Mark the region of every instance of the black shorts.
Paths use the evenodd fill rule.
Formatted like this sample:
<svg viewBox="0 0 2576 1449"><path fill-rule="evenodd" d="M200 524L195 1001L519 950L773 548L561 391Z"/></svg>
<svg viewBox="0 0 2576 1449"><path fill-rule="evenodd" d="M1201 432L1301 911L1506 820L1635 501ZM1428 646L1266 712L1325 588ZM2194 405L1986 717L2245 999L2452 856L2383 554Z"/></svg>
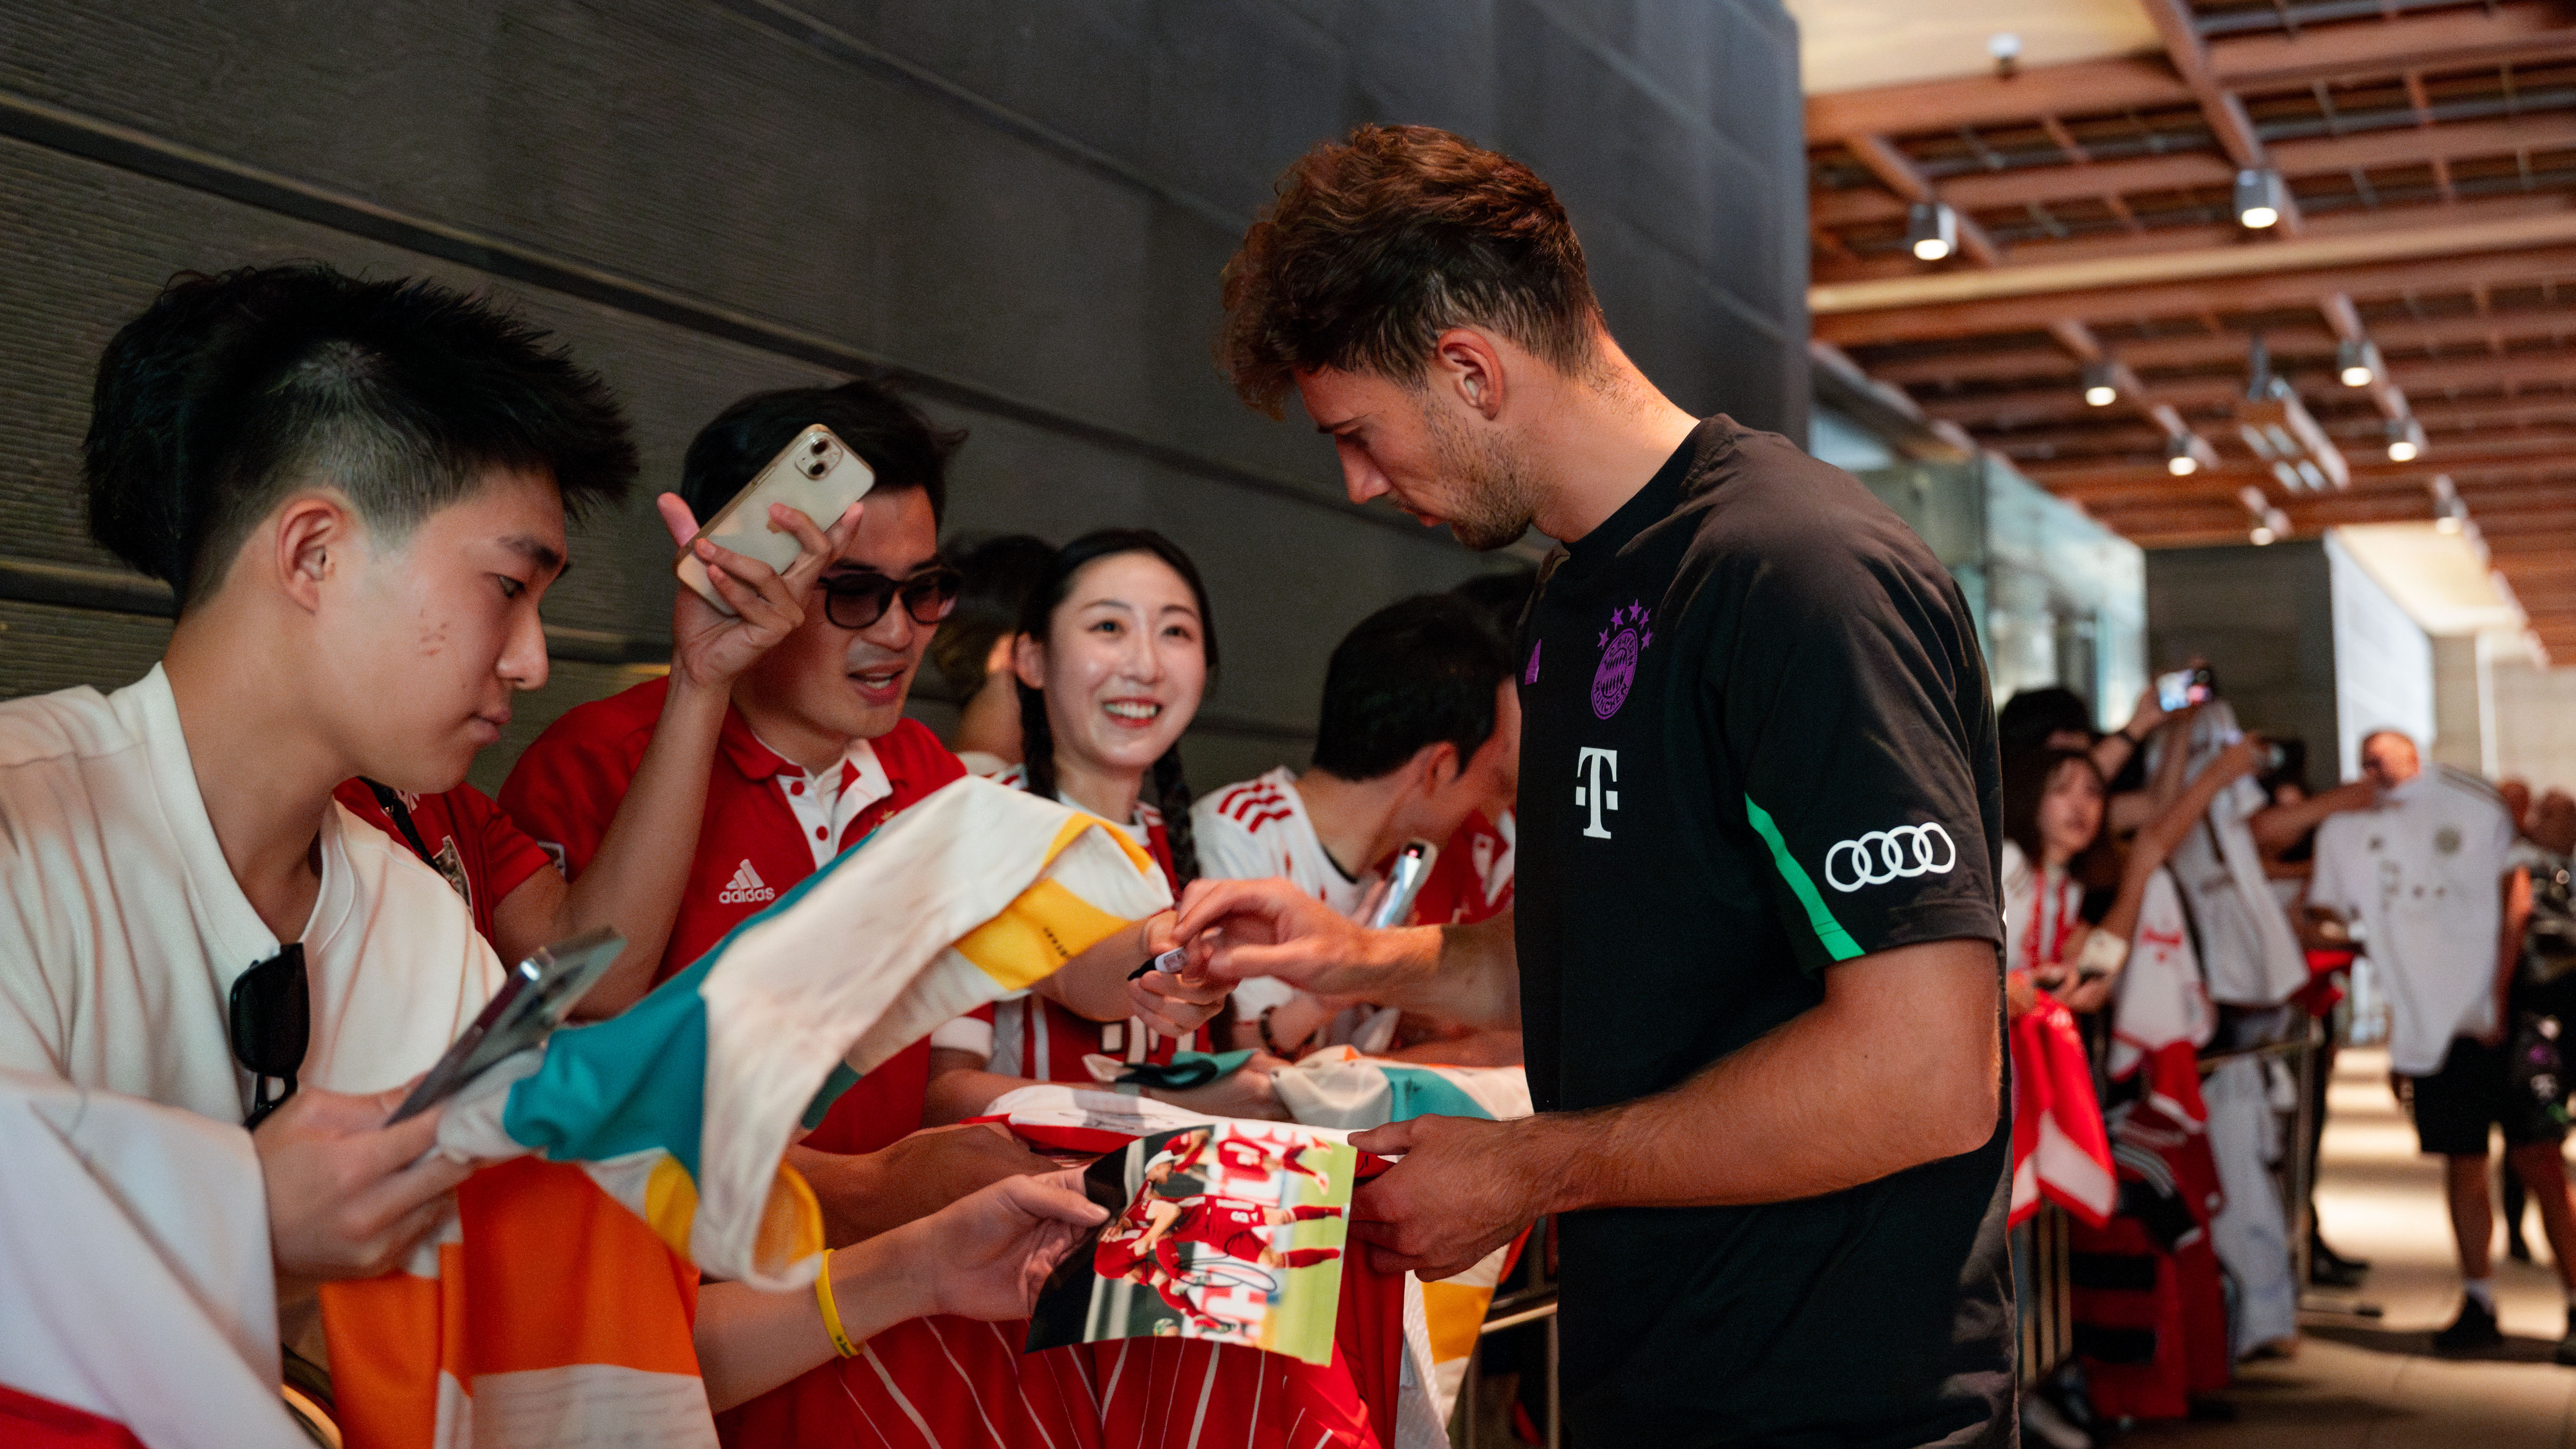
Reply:
<svg viewBox="0 0 2576 1449"><path fill-rule="evenodd" d="M2450 1156L2479 1156L2488 1152L2490 1126L2501 1126L2507 1147L2564 1141L2567 1129L2548 1111L2549 1106L2513 1089L2505 1050L2464 1037L2455 1038L2438 1074L2410 1079L2412 1113L2422 1152Z"/></svg>

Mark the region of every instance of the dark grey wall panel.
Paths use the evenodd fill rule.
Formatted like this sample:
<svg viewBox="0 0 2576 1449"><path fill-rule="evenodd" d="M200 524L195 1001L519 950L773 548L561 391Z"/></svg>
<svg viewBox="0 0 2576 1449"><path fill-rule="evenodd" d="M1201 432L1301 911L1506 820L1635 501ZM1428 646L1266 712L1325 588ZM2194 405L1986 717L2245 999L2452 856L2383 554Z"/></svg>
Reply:
<svg viewBox="0 0 2576 1449"><path fill-rule="evenodd" d="M2244 729L2277 738L2301 738L2307 743L2310 781L2318 789L2337 783L2337 698L2332 586L2324 545L2317 540L2292 540L2257 549L2247 546L2188 549L2152 549L2145 552L2150 669L2165 670L2194 658L2206 659Z"/></svg>
<svg viewBox="0 0 2576 1449"><path fill-rule="evenodd" d="M214 8L163 0L84 8L0 1L0 361L10 381L0 413L0 556L96 569L110 566L83 538L73 478L95 351L171 271L309 255L381 275L420 272L491 289L566 338L621 389L643 434L649 489L668 484L694 426L739 393L884 365L972 439L959 461L951 528L1070 534L1102 524L1151 523L1193 550L1211 581L1227 665L1190 752L1206 784L1301 754L1325 655L1347 625L1392 596L1447 585L1486 565L1394 515L1347 505L1328 448L1302 424L1274 425L1237 406L1210 366L1218 271L1283 165L1308 145L1366 118L1440 123L1520 155L1557 183L1584 235L1614 331L1679 401L1804 436L1804 199L1794 31L1773 0L1505 0L1433 5L1384 0L1099 0L1095 3L705 0L521 0ZM560 663L478 779L562 708L637 676L614 665L621 643L666 638L668 547L643 497L577 531L582 564L548 602ZM86 657L103 685L139 670L163 625L126 615L19 602L0 621L0 694L59 686Z"/></svg>

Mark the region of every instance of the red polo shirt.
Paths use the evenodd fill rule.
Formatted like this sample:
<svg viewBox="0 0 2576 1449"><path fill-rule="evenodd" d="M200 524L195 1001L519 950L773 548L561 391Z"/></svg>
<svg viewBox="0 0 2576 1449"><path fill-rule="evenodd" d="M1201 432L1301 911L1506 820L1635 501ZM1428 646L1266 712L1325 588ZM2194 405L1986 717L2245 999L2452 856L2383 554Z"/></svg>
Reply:
<svg viewBox="0 0 2576 1449"><path fill-rule="evenodd" d="M479 934L498 945L493 916L499 902L550 863L547 851L529 837L492 798L466 784L439 794L420 796L397 792L427 853L423 858L443 875L467 902ZM338 802L397 842L415 849L363 780L350 779L334 790Z"/></svg>
<svg viewBox="0 0 2576 1449"><path fill-rule="evenodd" d="M732 929L818 869L818 861L858 842L886 819L964 774L963 766L924 725L907 718L841 766L842 809L817 809L820 792L805 770L760 742L738 711L728 707L713 766L698 844L657 982L692 963ZM663 708L668 679L657 679L573 709L548 728L521 756L500 794L500 803L531 835L561 855L570 876L587 867L637 770ZM927 1041L896 1055L844 1095L805 1145L826 1151L852 1153L876 1150L920 1127L927 1079Z"/></svg>

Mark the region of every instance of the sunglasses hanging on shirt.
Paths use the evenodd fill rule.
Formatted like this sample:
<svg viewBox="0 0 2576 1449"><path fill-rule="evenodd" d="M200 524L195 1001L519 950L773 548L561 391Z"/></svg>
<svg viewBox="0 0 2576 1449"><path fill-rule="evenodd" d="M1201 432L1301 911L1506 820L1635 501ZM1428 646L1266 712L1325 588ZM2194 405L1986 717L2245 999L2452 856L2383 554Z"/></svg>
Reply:
<svg viewBox="0 0 2576 1449"><path fill-rule="evenodd" d="M827 617L834 626L850 630L868 629L882 619L896 597L900 596L911 619L923 625L936 625L954 611L963 577L953 569L938 565L898 580L874 570L856 569L827 574L818 583Z"/></svg>
<svg viewBox="0 0 2576 1449"><path fill-rule="evenodd" d="M310 1025L310 991L301 942L284 945L275 955L246 969L232 986L229 998L230 1043L237 1063L253 1076L253 1105L243 1121L246 1128L255 1128L296 1092L298 1074L308 1048ZM274 1098L268 1095L272 1079L283 1087Z"/></svg>

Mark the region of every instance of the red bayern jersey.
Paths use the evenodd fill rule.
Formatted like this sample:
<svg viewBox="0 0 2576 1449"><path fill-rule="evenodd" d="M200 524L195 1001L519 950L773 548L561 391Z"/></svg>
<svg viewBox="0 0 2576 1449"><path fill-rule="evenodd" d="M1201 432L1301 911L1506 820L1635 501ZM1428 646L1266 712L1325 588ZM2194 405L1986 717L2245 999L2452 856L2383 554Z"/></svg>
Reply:
<svg viewBox="0 0 2576 1449"><path fill-rule="evenodd" d="M1441 848L1428 878L1417 896L1408 921L1414 925L1473 924L1498 914L1512 904L1514 840L1510 823L1498 825L1480 812L1470 816Z"/></svg>
<svg viewBox="0 0 2576 1449"><path fill-rule="evenodd" d="M467 902L478 932L488 941L495 941L494 913L499 902L551 862L548 852L517 825L493 799L466 783L433 796L394 791L420 840L415 845L384 810L366 781L352 778L335 789L336 800L366 822L425 858Z"/></svg>
<svg viewBox="0 0 2576 1449"><path fill-rule="evenodd" d="M965 773L962 764L920 723L909 718L844 761L837 826L810 824L821 789L803 768L761 743L737 709L728 708L714 759L697 848L657 981L677 972L818 868L818 860L857 843L887 819ZM500 802L523 828L559 855L571 877L589 864L637 770L663 708L668 679L657 679L573 709L548 728L523 754L501 792ZM844 1094L805 1146L853 1154L881 1148L920 1127L928 1064L927 1041L909 1047Z"/></svg>

